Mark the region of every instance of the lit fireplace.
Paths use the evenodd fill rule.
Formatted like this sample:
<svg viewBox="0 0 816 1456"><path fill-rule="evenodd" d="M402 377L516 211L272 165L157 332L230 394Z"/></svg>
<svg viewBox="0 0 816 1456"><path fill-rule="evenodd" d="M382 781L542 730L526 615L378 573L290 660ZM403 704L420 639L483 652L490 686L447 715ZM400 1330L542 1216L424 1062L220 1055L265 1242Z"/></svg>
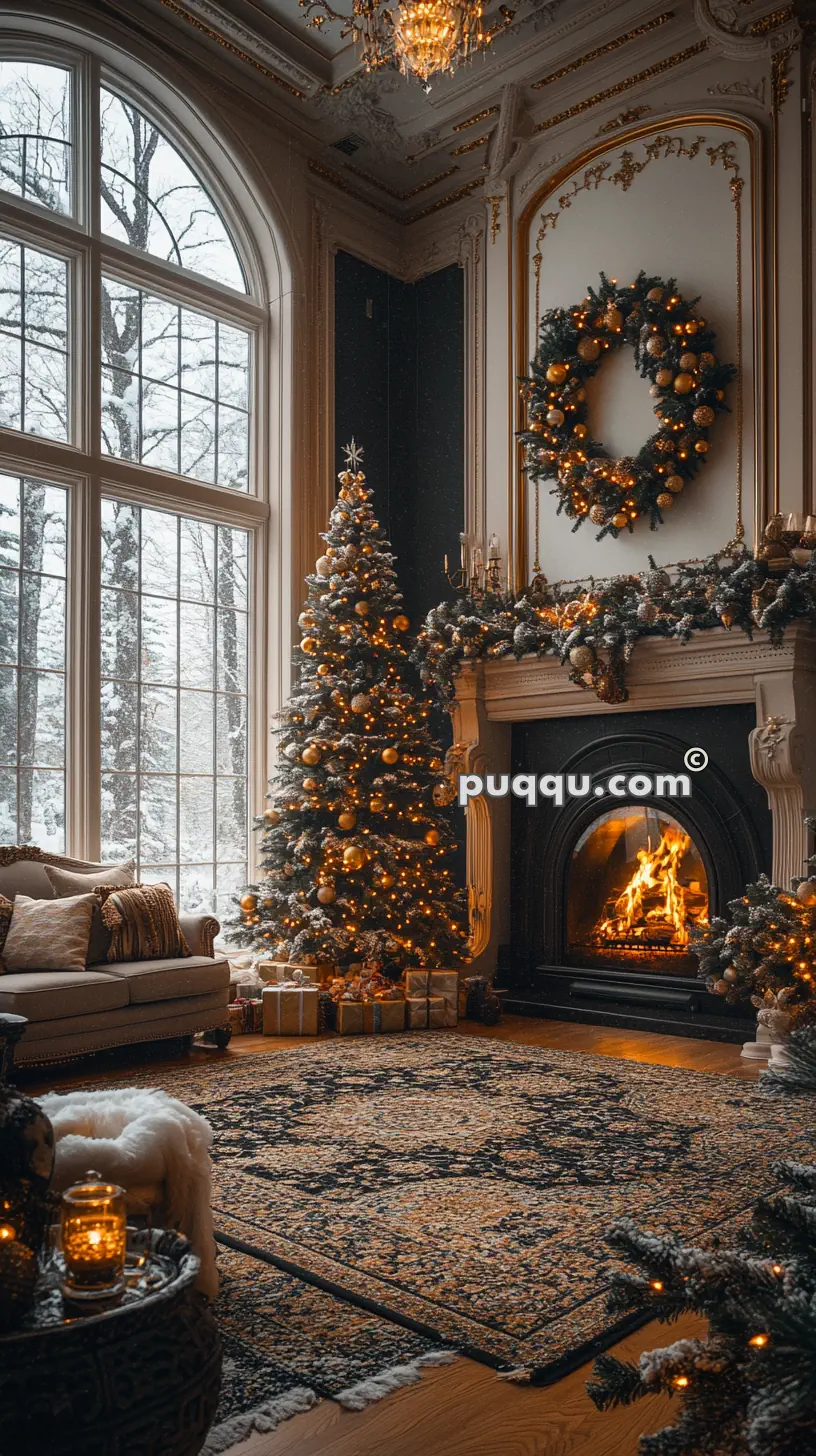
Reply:
<svg viewBox="0 0 816 1456"><path fill-rule="evenodd" d="M705 922L708 911L708 887L705 867L690 834L673 817L653 807L625 806L598 817L583 834L573 850L567 881L567 923L568 961L572 966L653 969L670 974L696 974L696 959L689 949L689 929L692 924Z"/></svg>

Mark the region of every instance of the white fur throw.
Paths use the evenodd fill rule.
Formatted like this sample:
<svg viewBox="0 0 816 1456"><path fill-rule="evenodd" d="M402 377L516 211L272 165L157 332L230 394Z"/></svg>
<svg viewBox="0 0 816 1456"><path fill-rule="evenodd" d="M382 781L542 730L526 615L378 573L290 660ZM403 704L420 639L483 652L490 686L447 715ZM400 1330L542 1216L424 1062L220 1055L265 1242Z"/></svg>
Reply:
<svg viewBox="0 0 816 1456"><path fill-rule="evenodd" d="M46 1095L38 1099L55 1130L56 1156L53 1186L56 1192L83 1178L92 1169L126 1189L154 1183L164 1185L166 1222L185 1236L202 1263L197 1285L210 1299L215 1297L218 1287L211 1207L210 1149L213 1130L204 1118L159 1089L112 1088L101 1091L80 1091Z"/></svg>

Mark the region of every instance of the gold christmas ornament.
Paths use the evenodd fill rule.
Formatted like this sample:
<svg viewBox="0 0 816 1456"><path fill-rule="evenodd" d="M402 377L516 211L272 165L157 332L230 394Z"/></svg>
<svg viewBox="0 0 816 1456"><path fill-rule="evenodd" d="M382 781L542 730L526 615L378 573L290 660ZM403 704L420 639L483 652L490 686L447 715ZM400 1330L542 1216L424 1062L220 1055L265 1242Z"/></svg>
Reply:
<svg viewBox="0 0 816 1456"><path fill-rule="evenodd" d="M307 636L302 639L300 645L302 651L308 655L314 654L319 648L319 643L317 639L312 637Z"/></svg>
<svg viewBox="0 0 816 1456"><path fill-rule="evenodd" d="M386 747L381 754L381 758L384 763L391 766L397 763L399 756L397 750L392 747Z"/></svg>
<svg viewBox="0 0 816 1456"><path fill-rule="evenodd" d="M584 673L590 670L594 663L594 654L592 649L587 646L577 646L572 648L569 654L569 659L572 666L579 672Z"/></svg>
<svg viewBox="0 0 816 1456"><path fill-rule="evenodd" d="M647 301L654 303L658 303L662 302L664 294L662 288L656 286L649 290L646 295Z"/></svg>
<svg viewBox="0 0 816 1456"><path fill-rule="evenodd" d="M681 476L675 474L669 476L665 482L667 490L675 494L680 493L684 486L684 482Z"/></svg>
<svg viewBox="0 0 816 1456"><path fill-rule="evenodd" d="M257 906L257 897L253 894L246 894L240 897L239 903L241 910L247 913L253 912Z"/></svg>
<svg viewBox="0 0 816 1456"><path fill-rule="evenodd" d="M335 902L336 898L336 891L331 885L321 885L317 891L317 899L320 904L329 905Z"/></svg>
<svg viewBox="0 0 816 1456"><path fill-rule="evenodd" d="M393 625L394 629L400 632L404 632L408 630L410 626L410 620L405 614L398 614L393 619Z"/></svg>
<svg viewBox="0 0 816 1456"><path fill-rule="evenodd" d="M314 766L321 762L321 750L314 744L308 744L303 750L301 754L301 758L304 763L310 766Z"/></svg>
<svg viewBox="0 0 816 1456"><path fill-rule="evenodd" d="M655 379L656 384L663 388L669 387L673 380L673 371L669 368L663 367L656 372Z"/></svg>
<svg viewBox="0 0 816 1456"><path fill-rule="evenodd" d="M338 824L341 829L346 830L351 830L355 828L357 821L357 817L355 813L351 811L342 811L338 817Z"/></svg>
<svg viewBox="0 0 816 1456"><path fill-rule="evenodd" d="M625 528L629 519L624 512L617 512L613 515L611 523L616 529L621 530Z"/></svg>
<svg viewBox="0 0 816 1456"><path fill-rule="evenodd" d="M801 882L797 888L796 893L797 898L803 905L816 905L816 879L808 879Z"/></svg>
<svg viewBox="0 0 816 1456"><path fill-rule="evenodd" d="M351 698L351 710L357 713L365 713L372 707L372 698L367 694L357 694Z"/></svg>
<svg viewBox="0 0 816 1456"><path fill-rule="evenodd" d="M660 492L656 498L656 504L659 509L663 511L670 510L674 504L674 496L666 492Z"/></svg>
<svg viewBox="0 0 816 1456"><path fill-rule="evenodd" d="M384 810L386 801L382 795L373 795L369 801L369 807L372 812L378 813Z"/></svg>
<svg viewBox="0 0 816 1456"><path fill-rule="evenodd" d="M322 577L328 577L331 573L333 569L332 562L329 556L323 555L316 561L316 574Z"/></svg>
<svg viewBox="0 0 816 1456"><path fill-rule="evenodd" d="M684 395L690 392L694 387L694 379L688 372L682 372L675 377L674 384L674 389L676 393Z"/></svg>
<svg viewBox="0 0 816 1456"><path fill-rule="evenodd" d="M622 329L624 320L622 312L615 306L607 308L604 321L607 328L612 332L618 332Z"/></svg>
<svg viewBox="0 0 816 1456"><path fill-rule="evenodd" d="M556 362L550 365L546 373L546 377L548 382L558 385L562 384L566 380L568 373L568 369L564 364Z"/></svg>
<svg viewBox="0 0 816 1456"><path fill-rule="evenodd" d="M368 601L364 600L360 600L354 605L354 610L357 615L362 617L367 616L370 612L370 605Z"/></svg>
<svg viewBox="0 0 816 1456"><path fill-rule="evenodd" d="M553 408L548 411L546 418L549 425L555 427L561 426L564 422L565 417L563 411L557 408Z"/></svg>
<svg viewBox="0 0 816 1456"><path fill-rule="evenodd" d="M355 871L361 869L366 861L365 851L360 846L354 845L348 845L343 852L343 863L346 869Z"/></svg>
<svg viewBox="0 0 816 1456"><path fill-rule="evenodd" d="M577 347L577 355L585 362L593 362L598 359L601 352L601 345L600 341L589 335L585 335L579 341Z"/></svg>
<svg viewBox="0 0 816 1456"><path fill-rule="evenodd" d="M573 428L573 433L577 439L584 439L588 434L588 429L586 425L582 423L577 423Z"/></svg>
<svg viewBox="0 0 816 1456"><path fill-rule="evenodd" d="M697 453L702 455L708 452L710 447L708 440L698 440L695 444L694 448Z"/></svg>
<svg viewBox="0 0 816 1456"><path fill-rule="evenodd" d="M381 876L379 881L380 887L386 890L392 888L395 882L395 877L389 873L383 873Z"/></svg>
<svg viewBox="0 0 816 1456"><path fill-rule="evenodd" d="M309 777L304 779L302 785L304 789L309 792L313 792L319 788L319 781L313 778Z"/></svg>
<svg viewBox="0 0 816 1456"><path fill-rule="evenodd" d="M273 826L280 823L280 813L274 809L269 809L264 812L263 818L264 817L265 824Z"/></svg>
<svg viewBox="0 0 816 1456"><path fill-rule="evenodd" d="M651 357L658 358L662 358L666 351L666 341L661 335L653 335L647 340L646 347L646 351Z"/></svg>
<svg viewBox="0 0 816 1456"><path fill-rule="evenodd" d="M312 630L317 624L317 620L314 614L310 611L303 611L298 618L298 626L304 633Z"/></svg>
<svg viewBox="0 0 816 1456"><path fill-rule="evenodd" d="M442 759L438 757L434 757L429 760L428 766L431 772L437 773L441 772L444 766Z"/></svg>
<svg viewBox="0 0 816 1456"><path fill-rule="evenodd" d="M691 352L687 352L680 356L680 369L688 371L693 371L698 367L699 361L697 354Z"/></svg>
<svg viewBox="0 0 816 1456"><path fill-rule="evenodd" d="M599 504L594 504L589 511L590 518L594 524L601 525L606 524L607 516L605 509Z"/></svg>
<svg viewBox="0 0 816 1456"><path fill-rule="evenodd" d="M710 427L714 422L716 417L715 412L710 406L703 405L698 407L694 410L692 418L695 424L701 427Z"/></svg>
<svg viewBox="0 0 816 1456"><path fill-rule="evenodd" d="M430 829L425 833L424 838L425 842L430 846L435 846L439 844L440 838L439 832L435 829Z"/></svg>
<svg viewBox="0 0 816 1456"><path fill-rule="evenodd" d="M700 354L699 358L701 367L707 369L715 367L717 362L716 357L713 353L707 351Z"/></svg>
<svg viewBox="0 0 816 1456"><path fill-rule="evenodd" d="M321 663L317 668L317 674L320 676L328 676L331 672L331 668L329 664L325 663Z"/></svg>

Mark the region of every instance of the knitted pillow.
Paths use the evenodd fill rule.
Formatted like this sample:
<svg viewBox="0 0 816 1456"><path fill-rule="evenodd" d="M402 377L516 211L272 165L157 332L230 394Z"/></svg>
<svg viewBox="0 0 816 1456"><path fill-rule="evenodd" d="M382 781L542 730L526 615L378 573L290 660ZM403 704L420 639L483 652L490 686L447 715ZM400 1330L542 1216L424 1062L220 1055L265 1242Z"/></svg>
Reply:
<svg viewBox="0 0 816 1456"><path fill-rule="evenodd" d="M167 884L143 884L124 888L105 886L97 886L96 893L102 904L102 921L111 933L111 943L107 961L114 962L187 957L192 954L181 929L172 892Z"/></svg>
<svg viewBox="0 0 816 1456"><path fill-rule="evenodd" d="M13 911L3 950L6 971L83 971L85 967L95 895L90 894L67 897L56 900L39 900L17 893L14 902Z"/></svg>

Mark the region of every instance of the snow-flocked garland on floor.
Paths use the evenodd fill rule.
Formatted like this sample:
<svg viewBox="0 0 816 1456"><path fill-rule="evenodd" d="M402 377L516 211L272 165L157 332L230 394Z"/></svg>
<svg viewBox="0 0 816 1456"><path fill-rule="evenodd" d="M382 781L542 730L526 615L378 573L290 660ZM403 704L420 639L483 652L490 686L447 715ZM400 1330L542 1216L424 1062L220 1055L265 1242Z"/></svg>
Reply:
<svg viewBox="0 0 816 1456"><path fill-rule="evenodd" d="M651 556L649 571L598 581L590 577L585 584L549 583L538 577L522 595L467 592L430 610L419 634L413 658L425 683L435 688L447 706L455 696L455 675L462 660L552 655L568 666L570 679L580 687L593 689L602 702L617 703L627 700L626 667L638 640L645 636L669 638L686 644L694 632L715 627L738 628L751 637L754 627L768 630L772 643L780 644L786 626L800 619L816 624L816 557L803 567L786 562L787 570L780 576L778 559L769 564L775 548L764 545L757 557L740 545L700 562L681 563L668 569L658 567Z"/></svg>

